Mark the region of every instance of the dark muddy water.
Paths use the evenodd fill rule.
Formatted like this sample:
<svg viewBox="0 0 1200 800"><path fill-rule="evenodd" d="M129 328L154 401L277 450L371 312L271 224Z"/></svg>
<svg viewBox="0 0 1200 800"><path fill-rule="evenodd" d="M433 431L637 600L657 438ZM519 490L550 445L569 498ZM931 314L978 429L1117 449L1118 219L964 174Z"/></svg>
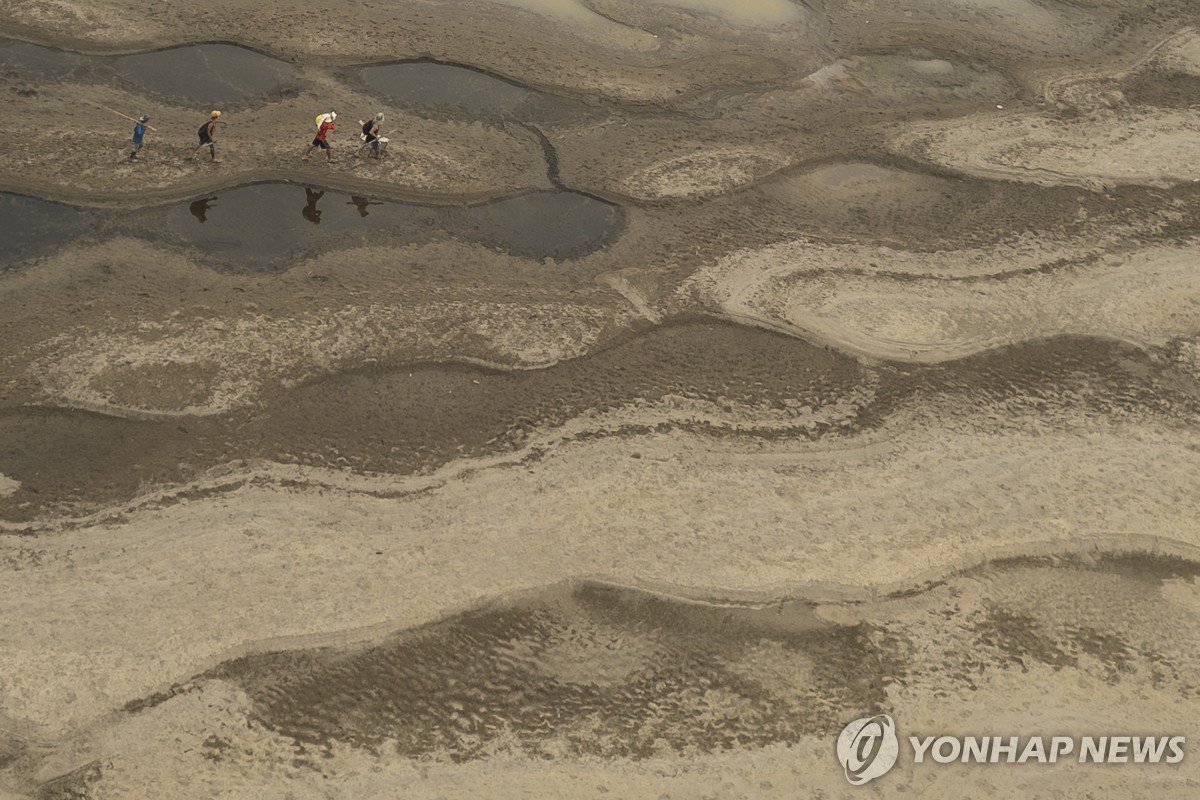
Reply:
<svg viewBox="0 0 1200 800"><path fill-rule="evenodd" d="M86 232L93 223L88 213L70 206L39 199L8 193L0 193L0 264L0 272L10 268L19 261L53 251L63 243Z"/></svg>
<svg viewBox="0 0 1200 800"><path fill-rule="evenodd" d="M564 260L584 256L611 243L620 232L624 217L619 207L570 191L537 192L471 206L432 206L378 200L331 190L269 182L223 191L168 206L123 212L103 210L86 211L47 201L0 193L0 229L8 246L0 254L0 269L10 269L32 256L45 254L93 228L101 236L121 234L168 240L194 248L226 269L272 271L287 268L290 258L313 247L381 242L397 244L452 238L479 244L526 258Z"/></svg>
<svg viewBox="0 0 1200 800"><path fill-rule="evenodd" d="M458 112L476 116L499 117L513 115L522 110L538 94L529 89L472 69L453 65L430 62L409 62L399 64L365 67L360 76L371 89L392 101L407 107Z"/></svg>
<svg viewBox="0 0 1200 800"><path fill-rule="evenodd" d="M336 191L278 183L248 186L199 198L172 208L167 214L166 230L182 240L247 270L279 267L287 255L318 245L339 241L351 243L387 236L389 240L423 241L446 236L485 245L521 257L562 260L580 257L609 244L618 233L624 218L619 208L585 195L566 191L538 192L467 207L430 206L378 200Z"/></svg>
<svg viewBox="0 0 1200 800"><path fill-rule="evenodd" d="M25 43L0 40L0 68L7 74L33 82L49 79L61 79L87 66L92 61L88 57Z"/></svg>
<svg viewBox="0 0 1200 800"><path fill-rule="evenodd" d="M293 81L293 68L286 63L245 48L222 44L203 44L115 58L115 68L122 78L152 93L217 108L234 104L249 104L278 96L281 90Z"/></svg>
<svg viewBox="0 0 1200 800"><path fill-rule="evenodd" d="M49 80L71 79L85 81L123 83L174 102L222 108L260 105L277 98L294 84L295 72L291 65L249 49L226 44L198 44L139 54L109 57L85 56L29 44L0 41L0 66L4 71L34 83Z"/></svg>

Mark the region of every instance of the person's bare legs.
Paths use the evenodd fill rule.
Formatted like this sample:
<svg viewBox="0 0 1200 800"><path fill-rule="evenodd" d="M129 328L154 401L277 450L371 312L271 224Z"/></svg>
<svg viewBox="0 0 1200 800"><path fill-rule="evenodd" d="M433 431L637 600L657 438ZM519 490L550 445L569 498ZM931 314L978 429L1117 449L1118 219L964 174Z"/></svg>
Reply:
<svg viewBox="0 0 1200 800"><path fill-rule="evenodd" d="M216 144L211 142L209 143L202 143L195 149L191 155L192 159L203 148L208 147L210 151L211 159L214 162L218 162L222 161L216 155Z"/></svg>

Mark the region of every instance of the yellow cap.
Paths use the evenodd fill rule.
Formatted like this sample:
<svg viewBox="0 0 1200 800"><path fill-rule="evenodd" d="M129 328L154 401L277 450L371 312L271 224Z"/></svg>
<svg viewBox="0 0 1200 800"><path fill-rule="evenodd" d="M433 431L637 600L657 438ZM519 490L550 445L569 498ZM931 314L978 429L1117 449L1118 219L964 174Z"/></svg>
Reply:
<svg viewBox="0 0 1200 800"><path fill-rule="evenodd" d="M214 117L218 117L221 115L221 111L217 110L213 110L210 116Z"/></svg>

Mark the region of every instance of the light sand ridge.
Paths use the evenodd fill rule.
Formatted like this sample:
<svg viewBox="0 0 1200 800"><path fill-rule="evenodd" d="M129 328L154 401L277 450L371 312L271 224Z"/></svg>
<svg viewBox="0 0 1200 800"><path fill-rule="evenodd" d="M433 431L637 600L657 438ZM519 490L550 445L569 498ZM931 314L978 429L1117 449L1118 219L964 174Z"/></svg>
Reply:
<svg viewBox="0 0 1200 800"><path fill-rule="evenodd" d="M741 320L785 325L820 336L838 347L872 356L915 361L939 361L1009 343L1064 333L1110 336L1152 347L1200 331L1200 283L1193 267L1197 245L1147 247L1129 252L1101 255L1106 246L1102 241L1040 241L1035 237L994 247L939 253L908 252L896 248L800 241L734 254L692 276L677 290L682 298L696 297L704 306L716 308ZM988 278L999 273L1008 275L1004 281L951 281L946 278Z"/></svg>
<svg viewBox="0 0 1200 800"><path fill-rule="evenodd" d="M898 432L871 445L846 448L784 446L770 456L680 433L564 445L528 470L490 469L449 482L438 491L397 500L344 496L332 505L323 494L256 486L135 516L127 524L105 525L38 540L38 565L11 573L6 599L3 710L50 733L73 729L242 643L271 636L311 634L390 621L402 627L436 618L488 596L594 573L625 582L778 593L797 585L885 586L970 559L983 549L1047 543L1076 547L1105 532L1151 533L1166 542L1200 545L1186 488L1200 479L1200 446L1189 433L1129 424L1079 434L998 435ZM923 487L943 486L943 498L929 505ZM48 623L59 633L51 647L41 634ZM19 537L8 541L10 552L26 545Z"/></svg>

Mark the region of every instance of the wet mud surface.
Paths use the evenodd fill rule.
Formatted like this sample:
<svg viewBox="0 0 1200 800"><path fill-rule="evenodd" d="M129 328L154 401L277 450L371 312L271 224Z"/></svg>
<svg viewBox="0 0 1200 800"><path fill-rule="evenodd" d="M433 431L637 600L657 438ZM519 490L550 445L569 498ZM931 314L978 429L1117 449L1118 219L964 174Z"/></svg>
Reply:
<svg viewBox="0 0 1200 800"><path fill-rule="evenodd" d="M701 753L797 740L803 734L829 734L831 722L852 709L878 706L906 666L898 653L875 647L869 626L834 627L819 623L806 603L790 603L763 609L691 605L598 584L545 591L528 601L468 615L397 636L370 648L345 651L334 649L265 654L231 662L201 678L228 681L243 688L255 702L260 722L316 751L338 740L359 747L386 747L408 757L435 755L461 760L479 757L497 742L533 755L638 759L686 752ZM804 675L792 689L763 678Z"/></svg>
<svg viewBox="0 0 1200 800"><path fill-rule="evenodd" d="M941 688L948 693L978 686L993 671L1019 669L1028 662L1093 675L1115 684L1149 670L1185 703L1196 694L1186 682L1195 669L1180 658L1198 644L1195 637L1170 654L1153 648L1154 633L1135 634L1139 619L1164 580L1196 581L1200 564L1145 557L1111 557L1094 564L1001 562L931 591L935 607L966 594L944 617L944 626L965 635L972 652L945 652L944 661L916 651L903 617L884 603L856 625L831 625L814 614L816 605L793 600L761 608L696 604L598 585L552 589L525 601L448 620L363 648L328 648L265 654L232 661L200 678L228 681L243 688L254 702L254 718L304 748L322 749L337 740L368 749L385 745L403 757L436 754L456 760L482 757L495 742L535 755L638 758L795 742L805 735L834 735L836 721L861 709L882 709L889 689L923 679L914 673L934 664L953 675ZM1043 608L1061 607L1076 595L1101 603L1106 579L1129 605L1104 622L1059 623L1013 589L1033 590Z"/></svg>
<svg viewBox="0 0 1200 800"><path fill-rule="evenodd" d="M295 769L283 779L300 787L315 779L339 785L362 752L384 773L413 757L430 764L463 764L515 755L536 760L599 758L624 762L760 751L782 744L792 746L837 734L842 719L889 710L897 698L937 697L953 706L972 696L979 702L1023 679L1050 709L1068 685L1120 693L1148 680L1176 704L1195 702L1197 632L1173 630L1187 615L1186 605L1169 599L1194 590L1200 569L1196 562L1157 556L1117 555L1097 558L1007 559L952 576L930 586L865 603L840 605L794 599L762 605L698 602L584 581L554 586L364 644L289 649L232 659L170 690L131 705L109 726L120 732L107 739L111 773L88 779L116 792L156 778L119 746L134 730L155 753L166 752L224 787L252 787L254 767L286 754ZM202 728L182 736L200 744L190 757L170 746L172 707ZM1088 610L1063 621L1061 609L1082 606ZM762 780L756 790L775 797L774 786ZM950 792L935 783L926 790Z"/></svg>
<svg viewBox="0 0 1200 800"><path fill-rule="evenodd" d="M0 415L0 472L21 483L20 488L0 500L6 519L19 522L53 509L77 513L197 477L207 469L232 461L264 459L281 463L402 474L429 472L458 458L513 452L536 442L538 433L585 415L640 407L680 409L655 422L579 434L589 436L678 428L718 436L813 439L851 437L878 428L901 411L917 417L909 423L983 431L1027 428L1033 418L1048 426L1069 425L1077 414L1091 419L1153 418L1188 426L1200 411L1200 388L1195 379L1133 348L1110 342L1069 337L1010 348L935 367L865 367L852 359L784 336L726 325L695 322L662 327L596 354L542 370L499 372L464 366L379 366L314 382L274 397L264 410L199 419L133 420L68 409L13 408ZM203 377L182 368L178 376L163 376L181 390L190 385L202 391Z"/></svg>
<svg viewBox="0 0 1200 800"><path fill-rule="evenodd" d="M856 362L784 337L722 325L690 324L663 328L593 356L530 372L498 372L463 366L382 366L300 387L286 394L266 412L211 420L135 421L67 410L11 410L4 415L8 446L0 448L0 471L23 483L21 490L0 501L17 510L34 498L50 503L68 484L84 491L75 499L114 492L128 496L143 480L172 482L179 479L178 465L185 460L200 469L235 458L265 458L299 463L346 465L372 471L432 469L456 457L521 449L536 428L561 424L584 412L662 401L667 395L690 398L732 410L737 405L820 409L854 393L864 373ZM45 454L72 454L56 467Z"/></svg>

